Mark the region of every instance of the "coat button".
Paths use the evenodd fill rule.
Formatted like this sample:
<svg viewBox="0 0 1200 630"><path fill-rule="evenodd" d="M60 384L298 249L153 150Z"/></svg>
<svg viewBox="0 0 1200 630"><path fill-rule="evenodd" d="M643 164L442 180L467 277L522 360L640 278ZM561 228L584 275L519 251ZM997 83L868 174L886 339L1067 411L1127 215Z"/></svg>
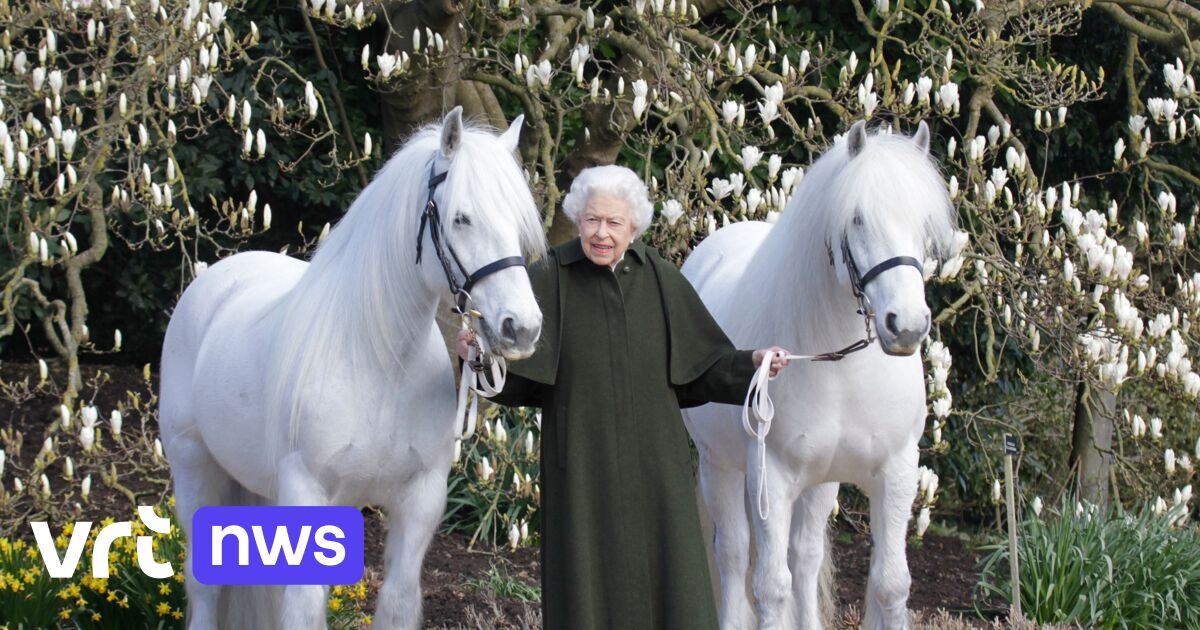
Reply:
<svg viewBox="0 0 1200 630"><path fill-rule="evenodd" d="M626 266L625 265L622 269L623 273L627 273L630 272L630 267Z"/></svg>

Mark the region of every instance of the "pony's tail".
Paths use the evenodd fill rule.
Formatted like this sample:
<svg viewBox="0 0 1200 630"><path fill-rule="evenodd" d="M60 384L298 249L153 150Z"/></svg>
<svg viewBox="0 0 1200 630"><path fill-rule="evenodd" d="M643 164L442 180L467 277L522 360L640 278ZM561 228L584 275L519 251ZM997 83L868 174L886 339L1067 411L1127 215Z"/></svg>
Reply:
<svg viewBox="0 0 1200 630"><path fill-rule="evenodd" d="M836 602L834 590L835 567L833 562L830 529L826 523L823 542L824 548L821 566L817 576L818 586L818 611L821 621L821 627L826 628L834 627L836 612Z"/></svg>
<svg viewBox="0 0 1200 630"><path fill-rule="evenodd" d="M239 630L270 630L279 628L282 606L282 586L256 586L222 585L217 607L218 627L222 629ZM250 491L243 486L234 482L234 488L230 495L229 505L256 506L267 505L266 499Z"/></svg>

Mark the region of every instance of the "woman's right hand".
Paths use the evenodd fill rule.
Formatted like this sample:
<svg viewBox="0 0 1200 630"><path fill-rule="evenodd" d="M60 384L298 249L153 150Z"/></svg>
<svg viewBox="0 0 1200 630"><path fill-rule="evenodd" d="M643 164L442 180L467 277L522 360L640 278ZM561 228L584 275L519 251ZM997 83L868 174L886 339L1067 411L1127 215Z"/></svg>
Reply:
<svg viewBox="0 0 1200 630"><path fill-rule="evenodd" d="M475 336L473 331L469 330L460 330L457 337L457 354L463 361L467 361L470 344L474 342Z"/></svg>

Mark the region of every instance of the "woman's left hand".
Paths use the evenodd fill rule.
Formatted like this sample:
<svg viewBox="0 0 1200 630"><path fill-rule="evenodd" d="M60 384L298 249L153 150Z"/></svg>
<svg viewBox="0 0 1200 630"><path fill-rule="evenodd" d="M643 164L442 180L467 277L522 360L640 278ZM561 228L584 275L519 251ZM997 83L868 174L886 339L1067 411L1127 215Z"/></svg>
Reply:
<svg viewBox="0 0 1200 630"><path fill-rule="evenodd" d="M770 367L770 377L774 378L782 368L789 366L789 361L787 358L791 353L785 349L777 346L773 346L769 348L756 350L753 354L753 363L756 370L760 367L767 352L774 352Z"/></svg>

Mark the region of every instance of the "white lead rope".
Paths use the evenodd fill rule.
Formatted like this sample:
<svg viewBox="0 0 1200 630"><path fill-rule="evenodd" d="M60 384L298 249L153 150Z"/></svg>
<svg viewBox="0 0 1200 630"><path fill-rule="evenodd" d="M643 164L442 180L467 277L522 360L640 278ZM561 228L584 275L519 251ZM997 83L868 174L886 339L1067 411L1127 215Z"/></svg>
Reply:
<svg viewBox="0 0 1200 630"><path fill-rule="evenodd" d="M477 422L479 396L490 398L503 390L507 373L506 361L501 357L489 354L481 335L475 335L476 342L469 345L467 359L464 363L459 386L455 416L456 439L465 440L474 434ZM484 368L477 370L471 366L476 365L480 355L487 358L485 365L490 366L490 380L483 375ZM468 326L464 318L464 329ZM471 396L472 391L476 396Z"/></svg>
<svg viewBox="0 0 1200 630"><path fill-rule="evenodd" d="M801 355L777 353L773 351L765 351L762 361L751 382L742 410L742 419L743 427L747 434L757 442L758 466L758 484L756 504L760 518L764 520L768 517L770 508L768 491L765 483L766 465L766 438L770 430L775 411L768 387L771 365L775 358L784 358L790 361L802 360L819 361L836 361L870 343L864 340L837 352L815 355ZM751 414L755 419L751 422Z"/></svg>
<svg viewBox="0 0 1200 630"><path fill-rule="evenodd" d="M756 440L757 444L759 478L756 503L760 518L765 521L769 513L769 500L765 483L766 461L766 437L769 432L774 415L774 406L768 391L771 364L776 354L771 351L766 352L749 388L742 410L742 419L743 427L747 434ZM751 413L755 417L757 427L751 421Z"/></svg>

